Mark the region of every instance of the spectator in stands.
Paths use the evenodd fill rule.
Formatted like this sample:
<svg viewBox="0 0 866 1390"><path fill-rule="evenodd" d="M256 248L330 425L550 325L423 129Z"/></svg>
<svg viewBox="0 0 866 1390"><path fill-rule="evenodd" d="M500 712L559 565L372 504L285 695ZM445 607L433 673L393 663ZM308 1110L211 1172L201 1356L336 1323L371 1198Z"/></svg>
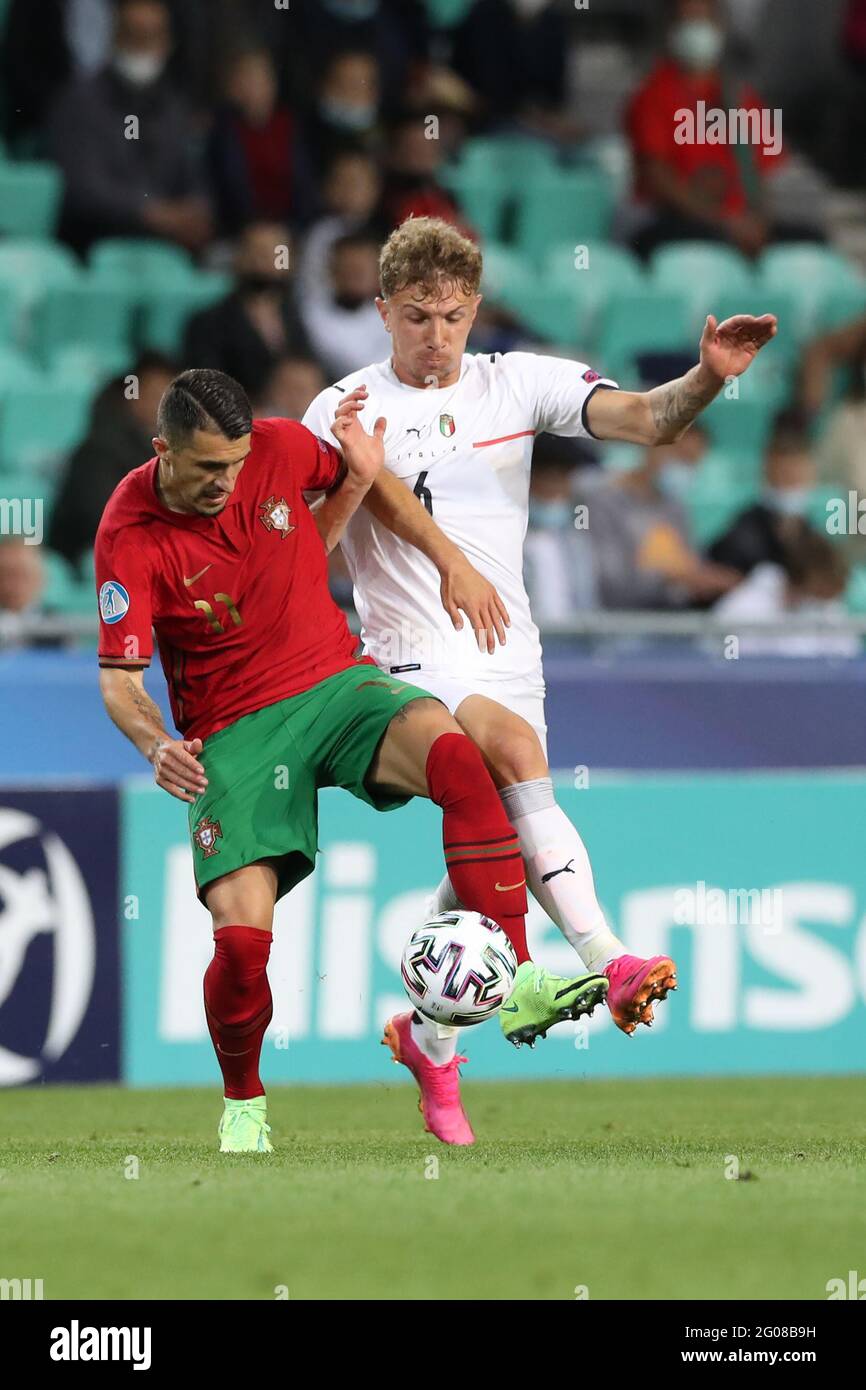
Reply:
<svg viewBox="0 0 866 1390"><path fill-rule="evenodd" d="M697 114L698 102L704 102L706 111L740 109L761 112L761 100L755 91L740 83L722 60L726 37L719 0L672 0L666 50L632 98L625 118L636 171L636 195L644 214L644 224L635 237L635 246L644 256L662 242L685 239L726 240L750 257L758 253L772 236L763 185L768 176L781 165L782 153L768 153L773 144L710 143L695 136L681 140L682 122L678 114L684 110Z"/></svg>
<svg viewBox="0 0 866 1390"><path fill-rule="evenodd" d="M829 403L834 370L844 369L847 380L843 398L832 407L817 444L818 473L821 481L854 490L866 497L866 315L861 315L847 324L814 340L804 353L800 377L799 396L810 415L816 415Z"/></svg>
<svg viewBox="0 0 866 1390"><path fill-rule="evenodd" d="M839 549L818 532L808 528L786 546L780 563L764 563L757 566L746 579L715 605L714 613L731 624L731 631L739 638L739 655L763 655L805 657L831 656L854 657L860 654L862 642L856 634L842 630L846 615L842 600L848 577L847 565ZM736 625L769 622L784 624L790 617L814 620L818 629L806 635L792 631L775 634L747 633L737 634Z"/></svg>
<svg viewBox="0 0 866 1390"><path fill-rule="evenodd" d="M299 143L298 192L303 220L308 220L321 211L320 179L322 170L330 166L338 154L348 151L363 151L374 156L380 148L379 108L380 102L380 81L378 65L373 53L361 49L335 53L325 65L315 105L302 124Z"/></svg>
<svg viewBox="0 0 866 1390"><path fill-rule="evenodd" d="M165 71L173 43L169 11L163 0L118 0L111 62L94 76L73 80L60 94L50 117L49 149L63 172L66 186L60 233L80 250L99 237L152 235L172 241L198 252L211 237L212 223L199 161L194 154L194 131L189 111Z"/></svg>
<svg viewBox="0 0 866 1390"><path fill-rule="evenodd" d="M425 117L414 112L404 112L390 124L387 145L387 169L380 216L389 231L410 217L428 217L441 218L457 226L467 235L474 236L451 195L436 179L443 162L443 151L438 139L430 138Z"/></svg>
<svg viewBox="0 0 866 1390"><path fill-rule="evenodd" d="M246 226L237 245L235 257L236 286L224 299L194 315L187 325L182 357L187 367L206 367L221 370L238 380L251 396L259 396L276 362L286 355L310 355L310 342L297 310L292 266L292 245L288 228L283 224L260 222Z"/></svg>
<svg viewBox="0 0 866 1390"><path fill-rule="evenodd" d="M319 363L312 358L298 357L283 357L276 362L263 387L261 397L252 397L253 415L261 418L280 417L296 420L301 420L315 397L329 384Z"/></svg>
<svg viewBox="0 0 866 1390"><path fill-rule="evenodd" d="M744 576L763 563L782 564L786 548L803 536L809 528L806 518L815 490L816 470L802 415L795 411L785 411L777 418L766 453L762 499L739 514L726 532L710 546L708 553L713 562L733 568Z"/></svg>
<svg viewBox="0 0 866 1390"><path fill-rule="evenodd" d="M178 370L177 365L158 354L148 353L141 356L129 375L118 377L107 384L94 400L87 435L68 460L53 504L47 544L75 565L92 549L96 532L105 504L116 486L128 472L144 463L153 456L152 442L159 400Z"/></svg>
<svg viewBox="0 0 866 1390"><path fill-rule="evenodd" d="M529 502L529 522L524 548L524 575L534 619L542 627L568 623L575 614L598 606L597 583L591 550L592 540L589 530L581 524L583 511L576 506L574 457L570 448L571 440L542 435L536 441L533 452Z"/></svg>
<svg viewBox="0 0 866 1390"><path fill-rule="evenodd" d="M289 222L294 212L295 119L288 106L279 100L277 77L270 53L257 47L232 57L224 83L224 102L216 114L208 143L208 164L214 189L220 230L234 236L245 223L254 220Z"/></svg>
<svg viewBox="0 0 866 1390"><path fill-rule="evenodd" d="M377 231L384 242L389 228L375 224L375 215L381 194L381 176L376 162L364 152L349 150L337 155L326 174L323 185L324 212L307 231L303 243L298 274L299 289L303 295L315 291L327 277L330 252L335 242L342 236L365 229Z"/></svg>
<svg viewBox="0 0 866 1390"><path fill-rule="evenodd" d="M704 605L729 589L742 577L737 571L704 560L691 543L687 511L684 505L706 446L702 430L694 424L675 444L647 449L639 466L626 472L581 478L581 499L588 506L588 523L601 606L614 609L667 609Z"/></svg>
<svg viewBox="0 0 866 1390"><path fill-rule="evenodd" d="M362 363L381 360L390 356L391 342L376 305L379 288L378 256L380 247L377 240L364 232L341 237L331 249L328 282L304 296L301 306L302 317L314 353L324 365L331 378L337 381L344 372L356 370Z"/></svg>
<svg viewBox="0 0 866 1390"><path fill-rule="evenodd" d="M38 545L27 544L22 536L0 535L0 649L17 645L54 646L58 644L56 638L47 640L26 633L31 620L49 612L43 601L46 579L41 549Z"/></svg>

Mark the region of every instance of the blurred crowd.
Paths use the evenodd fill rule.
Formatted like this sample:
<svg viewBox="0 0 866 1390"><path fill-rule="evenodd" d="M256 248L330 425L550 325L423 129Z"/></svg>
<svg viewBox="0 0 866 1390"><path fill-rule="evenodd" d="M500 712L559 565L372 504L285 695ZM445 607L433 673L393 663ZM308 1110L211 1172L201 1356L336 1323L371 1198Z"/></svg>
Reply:
<svg viewBox="0 0 866 1390"><path fill-rule="evenodd" d="M176 358L149 351L131 366L140 388L131 398L122 372L96 395L86 436L64 464L46 541L52 551L85 568L103 505L120 477L149 457L158 398L175 371L191 365L221 368L245 384L257 414L300 418L315 394L346 371L387 356L390 344L375 306L378 248L390 230L409 215L439 215L478 235L444 172L478 134L520 133L568 159L604 136L617 136L627 154L631 183L619 209L618 235L643 258L671 240L716 240L751 258L776 241L826 240L826 225L814 198L790 196L798 188L866 189L866 0L831 0L822 18L798 0L606 0L580 9L566 0L190 0L8 0L0 63L3 143L11 156L53 160L65 180L59 235L80 257L104 237L156 238L180 246L202 266L232 272L226 297L192 315ZM780 410L767 443L760 497L706 538L692 535L688 499L710 443L699 425L675 445L609 458L603 450L542 436L535 450L526 555L529 592L539 625L567 625L577 612L598 609L716 609L745 623L797 613L826 616L828 630L814 648L849 655L859 644L831 628L843 609L849 566L862 563L859 536L834 545L814 516L824 482L866 489L866 316L852 319L806 345L793 398ZM750 147L674 140L674 111L698 98L711 107L785 107L785 142L774 157ZM586 34L626 48L632 65L618 105L588 120L581 49ZM7 538L0 546L0 612L33 612L43 603L37 549ZM553 349L514 309L487 295L469 350ZM771 650L804 651L809 641L794 635L765 640ZM334 587L350 602L336 561ZM130 112L141 128L130 138Z"/></svg>

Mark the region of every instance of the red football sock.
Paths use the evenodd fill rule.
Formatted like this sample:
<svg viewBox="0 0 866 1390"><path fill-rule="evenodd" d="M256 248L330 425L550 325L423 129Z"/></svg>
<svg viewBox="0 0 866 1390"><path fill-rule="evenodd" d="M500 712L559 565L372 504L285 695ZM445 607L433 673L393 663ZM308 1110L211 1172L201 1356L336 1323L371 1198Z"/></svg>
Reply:
<svg viewBox="0 0 866 1390"><path fill-rule="evenodd" d="M204 975L204 999L208 1026L223 1076L225 1098L245 1099L264 1095L264 1089L259 1074L259 1062L264 1034L273 1013L272 997L266 971L271 944L271 933L244 925L229 925L214 931L215 955Z"/></svg>
<svg viewBox="0 0 866 1390"><path fill-rule="evenodd" d="M430 798L443 809L443 840L447 870L457 897L466 907L490 917L500 925L512 942L519 964L530 959L526 941L525 915L527 910L525 871L517 836L506 815L502 803L477 747L464 734L444 733L433 744L427 757L426 774Z"/></svg>

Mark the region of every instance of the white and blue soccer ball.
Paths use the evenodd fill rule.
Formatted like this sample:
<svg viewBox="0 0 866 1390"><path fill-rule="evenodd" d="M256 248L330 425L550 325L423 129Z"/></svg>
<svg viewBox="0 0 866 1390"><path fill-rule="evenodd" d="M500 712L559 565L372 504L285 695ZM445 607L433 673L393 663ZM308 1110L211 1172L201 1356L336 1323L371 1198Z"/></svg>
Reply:
<svg viewBox="0 0 866 1390"><path fill-rule="evenodd" d="M518 966L517 958L509 938L495 921L477 912L459 909L430 918L413 932L404 948L401 965L402 978L408 995L415 1009L430 1020L443 1025L465 1027L482 1022L496 1014L510 994Z"/></svg>

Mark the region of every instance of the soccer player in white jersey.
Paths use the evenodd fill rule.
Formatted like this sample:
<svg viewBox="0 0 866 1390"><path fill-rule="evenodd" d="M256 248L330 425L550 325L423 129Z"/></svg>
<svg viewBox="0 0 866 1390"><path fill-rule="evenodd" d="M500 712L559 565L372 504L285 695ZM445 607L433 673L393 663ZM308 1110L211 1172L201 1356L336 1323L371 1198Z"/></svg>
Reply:
<svg viewBox="0 0 866 1390"><path fill-rule="evenodd" d="M629 954L608 927L596 896L591 867L581 836L556 802L547 761L542 653L522 577L533 437L540 432L657 445L678 439L729 378L739 376L777 331L774 315L707 318L700 344L700 361L683 377L646 392L626 392L581 362L528 353L467 355L465 346L480 302L481 254L475 245L442 220L410 219L394 231L381 251L379 310L394 347L390 359L349 374L313 400L303 423L326 438L336 416L364 411L368 430L384 418L386 464L366 501L339 536L354 585L365 650L389 673L404 675L441 699L484 754L519 840L531 891L580 956L587 970L608 976L607 1001L616 1024L627 1034L653 1021L653 1003L677 985L675 965L667 955L644 960ZM394 1053L417 1074L419 1056L439 1066L451 1062L457 1035L415 1015L390 1020L385 1033ZM449 570L462 551L490 586L486 611L493 613L493 629L475 633L464 625L449 596ZM435 896L435 912L458 904L446 877Z"/></svg>

